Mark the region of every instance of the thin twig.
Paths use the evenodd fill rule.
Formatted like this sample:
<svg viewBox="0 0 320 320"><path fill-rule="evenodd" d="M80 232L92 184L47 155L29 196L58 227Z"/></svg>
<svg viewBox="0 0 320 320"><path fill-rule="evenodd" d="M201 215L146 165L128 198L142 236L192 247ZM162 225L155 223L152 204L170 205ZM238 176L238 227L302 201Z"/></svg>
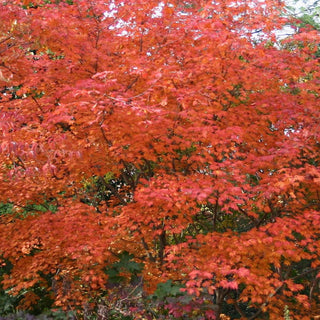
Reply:
<svg viewBox="0 0 320 320"><path fill-rule="evenodd" d="M99 177L99 181L108 189L112 192L115 197L119 200L122 205L126 205L126 203L122 197L121 197L116 188L112 186L112 185L108 183L101 177Z"/></svg>

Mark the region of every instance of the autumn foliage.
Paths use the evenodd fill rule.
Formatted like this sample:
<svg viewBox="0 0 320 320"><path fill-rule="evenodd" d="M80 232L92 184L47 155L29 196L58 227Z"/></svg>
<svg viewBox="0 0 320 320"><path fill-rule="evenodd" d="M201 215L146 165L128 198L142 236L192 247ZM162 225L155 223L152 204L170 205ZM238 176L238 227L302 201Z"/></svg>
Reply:
<svg viewBox="0 0 320 320"><path fill-rule="evenodd" d="M1 91L0 110L0 201L2 205L0 233L1 266L8 269L1 278L3 287L9 295L21 295L20 308L30 310L46 295L58 306L73 310L83 317L86 311L126 305L133 318L187 317L191 319L280 319L289 311L291 319L309 319L319 314L320 243L319 239L320 209L320 104L319 100L320 66L316 56L320 35L311 29L299 31L279 41L276 30L291 22L281 16L282 4L277 0L251 1L199 1L112 0L20 1L9 0L0 4L0 85ZM155 293L163 299L152 312L140 302Z"/></svg>

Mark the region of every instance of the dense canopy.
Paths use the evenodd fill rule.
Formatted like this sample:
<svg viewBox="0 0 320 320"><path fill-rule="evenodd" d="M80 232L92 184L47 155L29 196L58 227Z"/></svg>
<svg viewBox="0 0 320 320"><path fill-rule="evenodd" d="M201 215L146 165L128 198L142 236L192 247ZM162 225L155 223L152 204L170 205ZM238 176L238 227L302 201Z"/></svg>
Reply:
<svg viewBox="0 0 320 320"><path fill-rule="evenodd" d="M281 1L275 0L248 1L116 0L51 0L19 1L9 0L0 4L0 90L0 203L0 253L2 261L1 279L4 293L19 297L19 307L30 311L45 300L86 317L86 312L100 312L111 319L110 310L139 319L165 318L198 319L279 319L289 314L290 319L309 319L319 313L320 243L319 239L320 177L320 105L319 101L320 71L318 55L319 33L311 27L298 28L298 22L283 17ZM277 39L278 32L286 23L296 27L295 34L281 40Z"/></svg>

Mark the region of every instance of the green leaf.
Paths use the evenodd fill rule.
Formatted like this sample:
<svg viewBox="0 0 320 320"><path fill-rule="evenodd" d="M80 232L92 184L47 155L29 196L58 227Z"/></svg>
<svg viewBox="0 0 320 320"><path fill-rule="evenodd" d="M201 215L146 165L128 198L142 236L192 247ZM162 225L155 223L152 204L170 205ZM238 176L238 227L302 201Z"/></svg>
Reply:
<svg viewBox="0 0 320 320"><path fill-rule="evenodd" d="M158 284L156 291L154 293L153 298L162 300L167 297L172 296L178 296L183 294L181 291L182 286L181 285L177 285L172 282L172 280L171 280L166 281L166 282Z"/></svg>

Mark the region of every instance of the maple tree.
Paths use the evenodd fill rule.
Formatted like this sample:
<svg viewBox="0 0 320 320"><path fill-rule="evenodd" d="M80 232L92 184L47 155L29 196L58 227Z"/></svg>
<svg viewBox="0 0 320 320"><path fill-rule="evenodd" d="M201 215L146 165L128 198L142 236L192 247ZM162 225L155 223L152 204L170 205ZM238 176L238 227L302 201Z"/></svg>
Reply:
<svg viewBox="0 0 320 320"><path fill-rule="evenodd" d="M319 313L320 244L319 240L320 172L319 96L320 70L316 56L319 33L309 28L278 42L276 34L289 20L281 15L283 5L278 0L252 1L144 1L115 0L19 1L9 0L1 4L0 49L1 56L0 73L1 91L0 198L2 209L0 235L2 266L8 269L2 277L2 287L12 295L21 295L20 308L30 310L45 295L57 306L83 311L85 307L100 303L99 307L121 306L127 302L134 317L147 311L129 303L137 287L161 299L158 311L176 318L188 315L194 318L219 319L225 317L248 319L279 319L287 309L292 319L307 319Z"/></svg>

